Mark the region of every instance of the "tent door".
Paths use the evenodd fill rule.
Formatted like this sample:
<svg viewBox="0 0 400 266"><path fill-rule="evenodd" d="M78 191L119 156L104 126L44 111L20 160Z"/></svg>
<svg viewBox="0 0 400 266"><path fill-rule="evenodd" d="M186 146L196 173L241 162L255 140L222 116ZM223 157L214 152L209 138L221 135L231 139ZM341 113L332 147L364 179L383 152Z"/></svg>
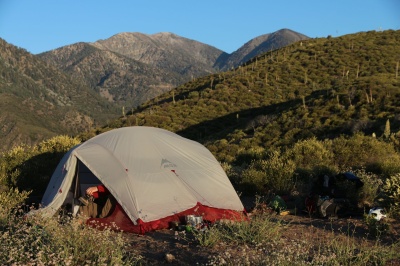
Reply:
<svg viewBox="0 0 400 266"><path fill-rule="evenodd" d="M85 195L87 187L96 186L100 184L102 184L101 183L97 177L79 160L78 161L76 168L75 176L70 191L69 191L73 196L72 204L73 216L77 216L76 215L79 209L80 203L78 199L83 195Z"/></svg>

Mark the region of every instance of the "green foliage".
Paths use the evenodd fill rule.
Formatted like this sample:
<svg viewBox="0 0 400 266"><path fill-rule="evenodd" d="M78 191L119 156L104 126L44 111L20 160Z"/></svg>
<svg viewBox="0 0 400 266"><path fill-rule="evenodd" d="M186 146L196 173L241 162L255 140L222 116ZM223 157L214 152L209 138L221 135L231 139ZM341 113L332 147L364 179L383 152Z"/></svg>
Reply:
<svg viewBox="0 0 400 266"><path fill-rule="evenodd" d="M213 247L222 241L223 237L223 233L218 226L211 226L210 228L204 231L193 230L192 232L195 239L201 246L206 247Z"/></svg>
<svg viewBox="0 0 400 266"><path fill-rule="evenodd" d="M370 236L371 236L378 239L382 237L386 234L388 233L390 228L388 223L383 219L379 220L379 221L376 219L371 215L364 214L364 222L366 223Z"/></svg>
<svg viewBox="0 0 400 266"><path fill-rule="evenodd" d="M364 184L361 188L357 190L357 196L356 201L360 207L369 208L375 207L378 202L380 190L383 184L383 180L379 175L369 172L362 168L354 170L351 169L347 171L352 172L361 179ZM353 192L352 194L354 194L354 190Z"/></svg>
<svg viewBox="0 0 400 266"><path fill-rule="evenodd" d="M293 178L294 173L296 165L293 161L286 157L282 156L280 152L275 150L267 154L267 159L255 160L250 164L249 168L243 171L242 180L243 183L254 184L258 192L259 191L263 191L266 189L275 192L279 194L287 194L293 189L295 184Z"/></svg>
<svg viewBox="0 0 400 266"><path fill-rule="evenodd" d="M332 148L335 163L342 168L359 168L366 167L367 170L386 175L400 171L400 156L392 144L379 140L378 139L360 134L356 134L350 138L342 136L335 138L332 142Z"/></svg>
<svg viewBox="0 0 400 266"><path fill-rule="evenodd" d="M194 235L197 241L203 246L211 247L221 242L237 245L252 245L256 246L265 243L279 239L283 226L279 221L274 221L269 215L260 215L254 217L249 221L232 222L230 221L218 223L209 228L211 229L202 232L198 231L194 231Z"/></svg>
<svg viewBox="0 0 400 266"><path fill-rule="evenodd" d="M400 174L396 174L396 175L391 176L385 180L382 189L381 193L380 198L381 203L389 209L391 215L395 217L400 217Z"/></svg>
<svg viewBox="0 0 400 266"><path fill-rule="evenodd" d="M29 196L30 192L23 191L21 192L16 188L0 192L0 228L6 225L11 214L12 215L13 215L13 211L21 206L27 198Z"/></svg>
<svg viewBox="0 0 400 266"><path fill-rule="evenodd" d="M66 136L58 136L47 140L43 141L38 144L31 147L29 146L18 146L4 153L0 158L0 186L4 188L18 188L22 190L33 190L32 195L42 195L46 187L50 177L61 158L70 148L80 143L79 139Z"/></svg>
<svg viewBox="0 0 400 266"><path fill-rule="evenodd" d="M328 148L330 148L327 141L318 141L315 137L313 138L304 140L296 142L292 148L287 150L288 157L292 159L296 166L297 171L304 172L311 172L316 169L323 167L330 167L334 169L333 152Z"/></svg>

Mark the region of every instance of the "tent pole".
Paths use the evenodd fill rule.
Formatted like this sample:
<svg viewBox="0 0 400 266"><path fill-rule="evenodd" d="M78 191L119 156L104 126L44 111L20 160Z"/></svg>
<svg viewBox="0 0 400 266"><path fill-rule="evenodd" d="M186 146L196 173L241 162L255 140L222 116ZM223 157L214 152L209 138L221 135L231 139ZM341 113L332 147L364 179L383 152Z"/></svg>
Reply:
<svg viewBox="0 0 400 266"><path fill-rule="evenodd" d="M80 197L79 180L79 161L78 161L76 169L75 184L74 198L77 199Z"/></svg>

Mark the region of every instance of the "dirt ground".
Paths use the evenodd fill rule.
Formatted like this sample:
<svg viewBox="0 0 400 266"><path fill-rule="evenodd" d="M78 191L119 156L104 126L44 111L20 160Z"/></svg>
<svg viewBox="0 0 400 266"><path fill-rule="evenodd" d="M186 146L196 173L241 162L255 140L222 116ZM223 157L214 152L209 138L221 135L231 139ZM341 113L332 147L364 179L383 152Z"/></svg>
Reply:
<svg viewBox="0 0 400 266"><path fill-rule="evenodd" d="M256 252L250 247L246 245L238 247L227 244L223 244L212 247L205 247L201 246L191 237L189 233L184 236L178 234L173 230L165 229L154 232L150 232L145 235L137 235L127 234L130 244L129 250L136 254L140 254L143 258L142 262L147 265L158 265L162 264L177 265L210 265L210 261L222 253L230 251L231 256L242 256L243 253ZM301 213L284 215L271 214L273 218L280 222L285 224L285 230L282 231L282 238L286 241L292 241L300 239L308 241L324 241L324 235L328 238L333 235L346 237L350 236L355 239L363 240L368 239L368 229L365 223L362 216L348 216L335 219L318 218L302 212ZM400 240L400 222L392 219L388 222L391 224L389 233L382 238L382 242L393 243ZM396 261L394 265L400 265L400 261ZM374 242L373 237L371 239L371 246Z"/></svg>

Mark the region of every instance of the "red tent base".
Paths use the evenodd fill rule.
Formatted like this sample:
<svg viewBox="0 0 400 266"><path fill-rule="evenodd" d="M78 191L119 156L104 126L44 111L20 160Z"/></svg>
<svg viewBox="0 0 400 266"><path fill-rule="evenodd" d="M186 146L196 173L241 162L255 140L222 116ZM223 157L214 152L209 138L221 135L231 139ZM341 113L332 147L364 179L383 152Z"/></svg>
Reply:
<svg viewBox="0 0 400 266"><path fill-rule="evenodd" d="M183 222L186 215L191 215L202 216L203 220L212 223L222 219L237 221L249 220L244 209L242 212L231 210L220 209L205 206L197 202L197 205L192 208L170 216L165 217L155 221L145 222L138 218L136 226L132 221L118 203L112 214L105 218L89 218L86 223L91 226L101 229L109 228L126 232L141 234L151 231L169 228L171 222Z"/></svg>

